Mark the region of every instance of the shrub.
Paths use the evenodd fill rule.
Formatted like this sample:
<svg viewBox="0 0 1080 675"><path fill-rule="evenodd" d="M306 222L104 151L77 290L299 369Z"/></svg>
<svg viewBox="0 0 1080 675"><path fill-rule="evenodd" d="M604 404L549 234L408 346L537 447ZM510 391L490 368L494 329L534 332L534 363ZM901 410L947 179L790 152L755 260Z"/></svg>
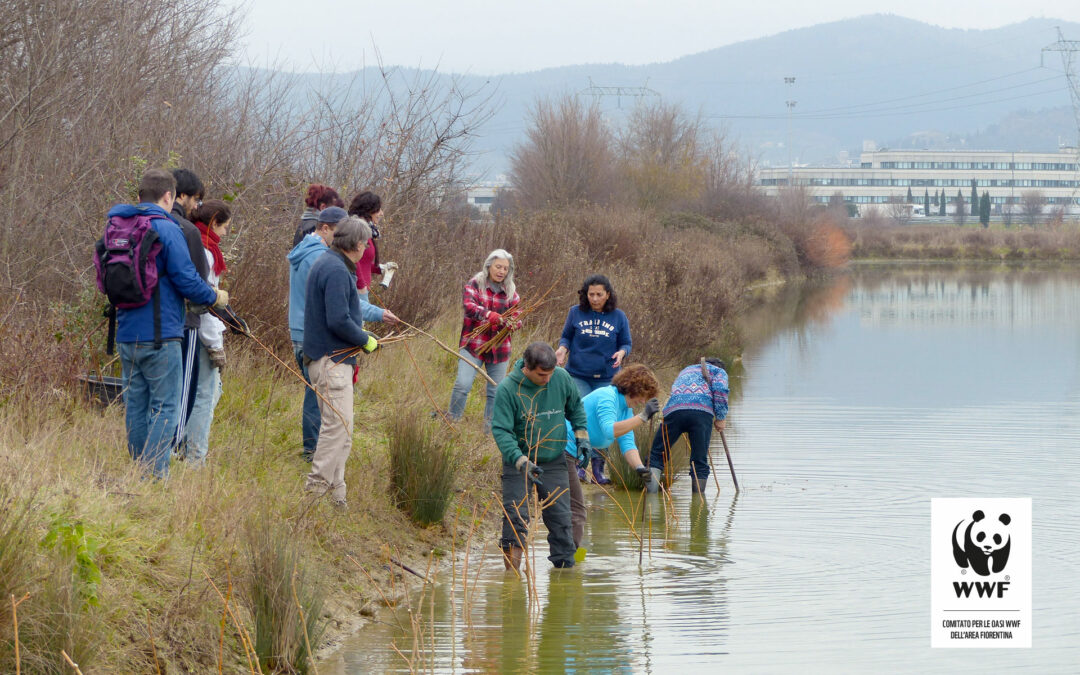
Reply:
<svg viewBox="0 0 1080 675"><path fill-rule="evenodd" d="M417 523L425 525L441 522L453 497L458 461L452 438L436 422L427 420L419 410L414 408L396 416L389 427L390 485L391 497L397 507L404 511Z"/></svg>
<svg viewBox="0 0 1080 675"><path fill-rule="evenodd" d="M311 662L308 646L316 648L326 626L322 613L324 593L314 586L304 569L301 553L287 531L269 517L261 517L248 524L248 570L247 587L251 612L254 618L254 647L261 665L273 672L307 673ZM302 620L297 600L303 609Z"/></svg>

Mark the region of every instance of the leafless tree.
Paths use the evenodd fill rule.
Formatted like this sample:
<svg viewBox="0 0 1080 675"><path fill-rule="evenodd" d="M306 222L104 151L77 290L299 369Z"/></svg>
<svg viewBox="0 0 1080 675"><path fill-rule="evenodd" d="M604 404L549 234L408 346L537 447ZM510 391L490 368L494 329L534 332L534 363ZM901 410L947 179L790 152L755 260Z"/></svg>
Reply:
<svg viewBox="0 0 1080 675"><path fill-rule="evenodd" d="M583 203L606 203L612 195L614 186L614 168L613 139L597 105L588 105L574 95L565 95L557 99L540 99L534 104L529 116L529 125L523 142L515 147L511 154L511 178L520 203L525 206L535 208Z"/></svg>
<svg viewBox="0 0 1080 675"><path fill-rule="evenodd" d="M725 154L723 142L713 144L719 155L706 149L706 130L701 116L691 116L678 104L659 103L639 105L629 116L619 142L620 163L627 185L637 204L645 208L668 207L685 207L700 200L706 183L706 174L712 173L711 181L714 185L723 183L732 168Z"/></svg>
<svg viewBox="0 0 1080 675"><path fill-rule="evenodd" d="M908 203L901 197L890 197L886 210L890 219L898 226L905 226L910 224L912 219L912 205Z"/></svg>
<svg viewBox="0 0 1080 675"><path fill-rule="evenodd" d="M1028 190L1021 193L1021 213L1026 223L1031 227L1035 227L1039 221L1046 203L1046 199L1042 191L1038 190Z"/></svg>

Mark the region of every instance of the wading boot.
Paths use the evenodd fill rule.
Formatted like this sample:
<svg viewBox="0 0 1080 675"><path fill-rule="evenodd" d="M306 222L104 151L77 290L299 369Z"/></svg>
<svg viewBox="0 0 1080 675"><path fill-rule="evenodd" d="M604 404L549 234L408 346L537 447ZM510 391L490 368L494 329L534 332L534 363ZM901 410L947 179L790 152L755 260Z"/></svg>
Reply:
<svg viewBox="0 0 1080 675"><path fill-rule="evenodd" d="M519 570L522 557L523 549L515 546L511 546L502 549L504 560L504 566L506 571L515 570Z"/></svg>
<svg viewBox="0 0 1080 675"><path fill-rule="evenodd" d="M594 482L599 485L607 485L611 483L610 479L606 478L603 473L605 461L603 458L597 457L593 457L591 461L592 477Z"/></svg>
<svg viewBox="0 0 1080 675"><path fill-rule="evenodd" d="M691 490L692 494L699 494L704 498L708 485L707 477L702 478L691 476Z"/></svg>
<svg viewBox="0 0 1080 675"><path fill-rule="evenodd" d="M659 491L662 478L662 469L654 467L650 467L649 469L652 479L650 483L646 486L647 494L655 494Z"/></svg>

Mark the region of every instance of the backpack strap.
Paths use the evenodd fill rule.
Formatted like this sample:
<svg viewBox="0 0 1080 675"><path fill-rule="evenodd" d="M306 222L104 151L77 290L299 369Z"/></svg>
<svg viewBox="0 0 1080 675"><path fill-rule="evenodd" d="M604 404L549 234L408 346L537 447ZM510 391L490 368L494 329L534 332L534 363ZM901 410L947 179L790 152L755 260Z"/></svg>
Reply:
<svg viewBox="0 0 1080 675"><path fill-rule="evenodd" d="M110 303L104 313L104 315L108 320L108 327L106 351L106 355L112 356L114 352L116 328L116 307Z"/></svg>
<svg viewBox="0 0 1080 675"><path fill-rule="evenodd" d="M152 292L153 312L154 334L154 347L156 350L161 348L162 344L161 331L161 316L160 311L159 284L154 287Z"/></svg>

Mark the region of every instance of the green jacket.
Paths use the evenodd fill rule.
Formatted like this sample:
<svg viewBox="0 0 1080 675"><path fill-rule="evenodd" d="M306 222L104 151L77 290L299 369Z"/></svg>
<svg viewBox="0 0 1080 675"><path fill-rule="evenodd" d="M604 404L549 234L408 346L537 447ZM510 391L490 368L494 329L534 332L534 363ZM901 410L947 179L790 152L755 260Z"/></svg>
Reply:
<svg viewBox="0 0 1080 675"><path fill-rule="evenodd" d="M549 382L540 388L526 377L522 370L524 360L519 358L496 390L492 425L492 432L505 464L513 465L524 455L537 464L554 461L563 458L567 442L566 425L568 419L573 430L586 429L586 417L579 393L569 374L562 367L556 367Z"/></svg>

